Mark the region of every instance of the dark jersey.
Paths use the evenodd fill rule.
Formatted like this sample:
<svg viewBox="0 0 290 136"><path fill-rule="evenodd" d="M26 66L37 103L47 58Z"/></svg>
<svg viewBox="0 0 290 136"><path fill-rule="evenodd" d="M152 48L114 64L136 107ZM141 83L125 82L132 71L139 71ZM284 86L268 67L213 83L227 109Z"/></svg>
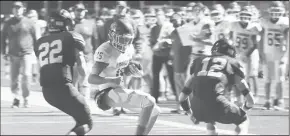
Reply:
<svg viewBox="0 0 290 136"><path fill-rule="evenodd" d="M75 50L77 49L81 51L84 51L85 46L85 42L82 36L79 34L75 32L60 32L62 33L53 34L46 36L43 37L38 40L34 49L40 65L40 83L42 87L47 87L63 85L67 83L72 83L73 71L73 67L76 62L76 55Z"/></svg>
<svg viewBox="0 0 290 136"><path fill-rule="evenodd" d="M190 72L191 76L193 74L194 76L192 88L194 95L202 99L209 99L216 98L216 96L221 95L225 92L224 91L227 87L241 82L242 79L244 79L244 75L240 68L241 67L237 60L234 59L227 56L212 56L210 57L200 57L194 60L191 67ZM184 92L188 94L192 92Z"/></svg>

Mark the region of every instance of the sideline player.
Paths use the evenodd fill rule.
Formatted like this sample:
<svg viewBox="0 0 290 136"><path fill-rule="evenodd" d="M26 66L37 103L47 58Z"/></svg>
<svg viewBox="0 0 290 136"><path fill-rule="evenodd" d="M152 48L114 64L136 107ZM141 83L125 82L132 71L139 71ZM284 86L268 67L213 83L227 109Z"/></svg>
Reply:
<svg viewBox="0 0 290 136"><path fill-rule="evenodd" d="M247 82L250 83L250 79L252 79L253 83L251 87L254 92L254 95L257 96L257 80L259 68L259 58L258 45L261 38L260 33L262 29L261 25L258 23L253 21L254 14L251 7L250 6L246 6L242 8L242 9L239 16L240 16L240 21L234 22L231 25L231 36L235 46L236 46L238 55L237 58L240 62L243 68ZM237 92L236 90L237 100L237 104L242 104L242 100L241 95L238 90Z"/></svg>
<svg viewBox="0 0 290 136"><path fill-rule="evenodd" d="M35 52L39 61L40 67L40 83L42 87L43 96L48 103L69 115L73 117L76 122L75 127L67 134L72 134L83 135L87 133L91 130L93 125L92 118L90 114L90 110L84 99L83 95L78 92L77 88L74 87L73 82L73 68L76 63L77 69L80 75L82 80L80 82L83 84L87 84L85 78L88 75L86 62L84 57L84 53L85 44L84 40L81 35L77 33L72 31L74 23L70 14L68 11L62 9L62 10L54 12L50 15L49 24L49 32L50 34L39 39L35 47Z"/></svg>
<svg viewBox="0 0 290 136"><path fill-rule="evenodd" d="M265 72L264 70L266 82L265 86L266 94L266 101L265 106L264 104L265 109L270 109L271 105L270 98L271 83L275 83L276 87L276 96L274 100L273 105L275 109L280 109L284 106L283 97L283 83L285 80L286 64L288 60L288 55L287 51L289 47L289 18L283 16L285 13L285 5L280 1L273 1L270 6L269 10L270 18L261 18L261 24L263 28L262 38L263 43L261 46L261 52L264 59L265 65Z"/></svg>
<svg viewBox="0 0 290 136"><path fill-rule="evenodd" d="M187 112L193 122L196 124L199 122L203 122L207 123L207 131L209 135L217 135L215 124L217 122L224 124L235 124L236 128L235 130L236 134L247 134L249 125L249 119L247 116L245 111L251 108L254 104L253 96L249 89L248 85L244 78L244 75L240 68L239 62L235 58L236 54L235 47L230 44L227 39L221 39L216 42L213 46L212 51L212 56L208 57L200 57L194 60L191 67L190 71L191 75L190 79L186 82L185 86L179 98L181 104L183 109ZM232 103L225 97L224 92L227 86L234 85L240 90L247 100L244 104L243 109Z"/></svg>
<svg viewBox="0 0 290 136"><path fill-rule="evenodd" d="M136 135L147 135L152 128L157 118L160 113L160 110L156 103L154 98L148 94L142 91L138 91L127 89L122 84L123 77L130 76L134 76L138 77L142 76L142 72L139 66L131 62L134 53L134 48L132 44L134 37L134 32L133 27L128 18L119 18L111 25L108 36L109 36L109 40L101 45L95 52L94 57L95 63L93 67L92 72L89 78L89 82L92 84L98 85L100 91L96 94L95 99L97 102L99 108L103 110L107 110L113 107L122 107L131 110L141 110Z"/></svg>
<svg viewBox="0 0 290 136"><path fill-rule="evenodd" d="M217 41L224 38L229 39L230 37L230 32L231 30L229 26L232 24L227 20L226 21L226 16L224 7L220 4L215 4L212 6L211 13L211 18L215 23L215 25L213 31L213 37L214 41ZM233 88L229 86L229 87L225 92L226 96L230 101L231 99L231 88Z"/></svg>

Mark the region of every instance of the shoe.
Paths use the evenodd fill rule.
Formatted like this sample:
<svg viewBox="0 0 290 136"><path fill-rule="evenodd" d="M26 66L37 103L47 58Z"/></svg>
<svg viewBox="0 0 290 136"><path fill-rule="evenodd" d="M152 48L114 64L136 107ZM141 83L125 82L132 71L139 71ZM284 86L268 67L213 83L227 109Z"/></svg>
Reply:
<svg viewBox="0 0 290 136"><path fill-rule="evenodd" d="M122 107L120 111L121 113L122 114L127 114L127 113Z"/></svg>
<svg viewBox="0 0 290 136"><path fill-rule="evenodd" d="M177 109L169 111L173 114L182 114L183 112L181 110Z"/></svg>
<svg viewBox="0 0 290 136"><path fill-rule="evenodd" d="M20 100L15 98L13 101L13 103L11 107L12 108L19 108L20 102Z"/></svg>
<svg viewBox="0 0 290 136"><path fill-rule="evenodd" d="M119 116L121 114L121 110L115 109L113 109L113 115L115 116Z"/></svg>
<svg viewBox="0 0 290 136"><path fill-rule="evenodd" d="M24 100L24 105L23 103L24 108L30 108L32 106L29 105L28 100Z"/></svg>
<svg viewBox="0 0 290 136"><path fill-rule="evenodd" d="M288 110L285 108L284 101L283 100L275 99L274 98L273 107L274 109L280 111Z"/></svg>
<svg viewBox="0 0 290 136"><path fill-rule="evenodd" d="M270 110L271 108L271 104L268 100L263 106L263 110Z"/></svg>

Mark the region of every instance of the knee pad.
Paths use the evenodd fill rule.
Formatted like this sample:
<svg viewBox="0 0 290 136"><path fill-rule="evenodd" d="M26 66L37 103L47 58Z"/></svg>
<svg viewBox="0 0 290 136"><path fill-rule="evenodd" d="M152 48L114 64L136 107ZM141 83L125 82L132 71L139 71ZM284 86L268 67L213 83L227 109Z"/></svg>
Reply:
<svg viewBox="0 0 290 136"><path fill-rule="evenodd" d="M152 107L156 105L156 101L155 98L149 95L147 96L143 99L143 101L141 107L142 108L151 107L152 105Z"/></svg>
<svg viewBox="0 0 290 136"><path fill-rule="evenodd" d="M106 89L105 89L101 91L99 91L95 94L94 99L98 107L104 111L111 109L111 107L106 103L105 98L105 97L109 92L110 90L111 92L112 88L108 88Z"/></svg>

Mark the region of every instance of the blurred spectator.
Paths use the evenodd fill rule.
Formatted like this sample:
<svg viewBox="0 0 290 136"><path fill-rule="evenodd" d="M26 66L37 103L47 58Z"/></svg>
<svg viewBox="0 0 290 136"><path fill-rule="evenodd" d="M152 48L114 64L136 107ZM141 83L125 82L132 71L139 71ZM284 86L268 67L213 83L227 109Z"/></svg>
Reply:
<svg viewBox="0 0 290 136"><path fill-rule="evenodd" d="M160 72L163 65L164 63L166 66L166 68L168 72L169 80L170 83L173 91L175 94L175 89L173 75L173 70L172 65L168 64L169 58L169 53L171 49L172 44L171 42L170 35L174 29L173 25L165 20L166 18L165 13L161 10L157 12L157 24L151 29L150 38L150 46L152 47L153 51L152 69L153 79L153 88L151 92L151 94L156 100L157 103L160 95Z"/></svg>
<svg viewBox="0 0 290 136"><path fill-rule="evenodd" d="M155 10L153 8L149 8L147 11L146 10L144 14L145 20L144 19L146 27L150 29L156 25L157 21Z"/></svg>
<svg viewBox="0 0 290 136"><path fill-rule="evenodd" d="M47 10L45 8L41 8L43 9L40 9L39 15L39 19L44 20L46 20L47 14Z"/></svg>
<svg viewBox="0 0 290 136"><path fill-rule="evenodd" d="M45 32L47 27L47 22L45 20L39 19L39 18L38 14L36 10L30 10L28 11L26 16L31 19L36 23L39 28L40 26L41 31L41 35L44 35Z"/></svg>
<svg viewBox="0 0 290 136"><path fill-rule="evenodd" d="M236 2L231 2L229 5L228 9L226 9L226 20L232 22L237 21L238 19L238 13L240 12L241 8L241 6Z"/></svg>
<svg viewBox="0 0 290 136"><path fill-rule="evenodd" d="M95 46L100 44L99 41L97 31L97 27L94 19L86 19L86 14L88 11L83 3L79 3L74 6L75 24L75 26L74 31L82 35L83 38L86 44L85 43L85 47L84 52L86 61L89 69L87 70L90 72L93 65L94 60L93 57L94 51L95 51L97 47ZM74 81L74 85L79 88L80 92L85 98L85 99L88 103L90 99L90 90L88 87L90 85L87 85L79 84L77 78L78 80L78 73L75 73L74 75L76 80ZM85 86L87 87L83 87L84 86Z"/></svg>
<svg viewBox="0 0 290 136"><path fill-rule="evenodd" d="M13 94L14 98L13 102L12 107L19 107L20 103L19 92L19 87L18 80L20 72L22 71L22 91L23 91L22 95L24 99L24 107L29 107L28 100L30 90L31 80L31 73L32 65L31 61L34 56L33 44L34 45L37 39L41 37L40 30L35 23L31 20L24 16L24 14L26 7L24 3L20 1L14 1L12 10L14 17L8 20L4 25L3 30L1 36L1 45L3 45L2 52L5 55L9 55L10 59L11 69L10 73L11 75L11 90ZM8 39L8 44L9 52L7 53L6 47L7 47L6 39Z"/></svg>

